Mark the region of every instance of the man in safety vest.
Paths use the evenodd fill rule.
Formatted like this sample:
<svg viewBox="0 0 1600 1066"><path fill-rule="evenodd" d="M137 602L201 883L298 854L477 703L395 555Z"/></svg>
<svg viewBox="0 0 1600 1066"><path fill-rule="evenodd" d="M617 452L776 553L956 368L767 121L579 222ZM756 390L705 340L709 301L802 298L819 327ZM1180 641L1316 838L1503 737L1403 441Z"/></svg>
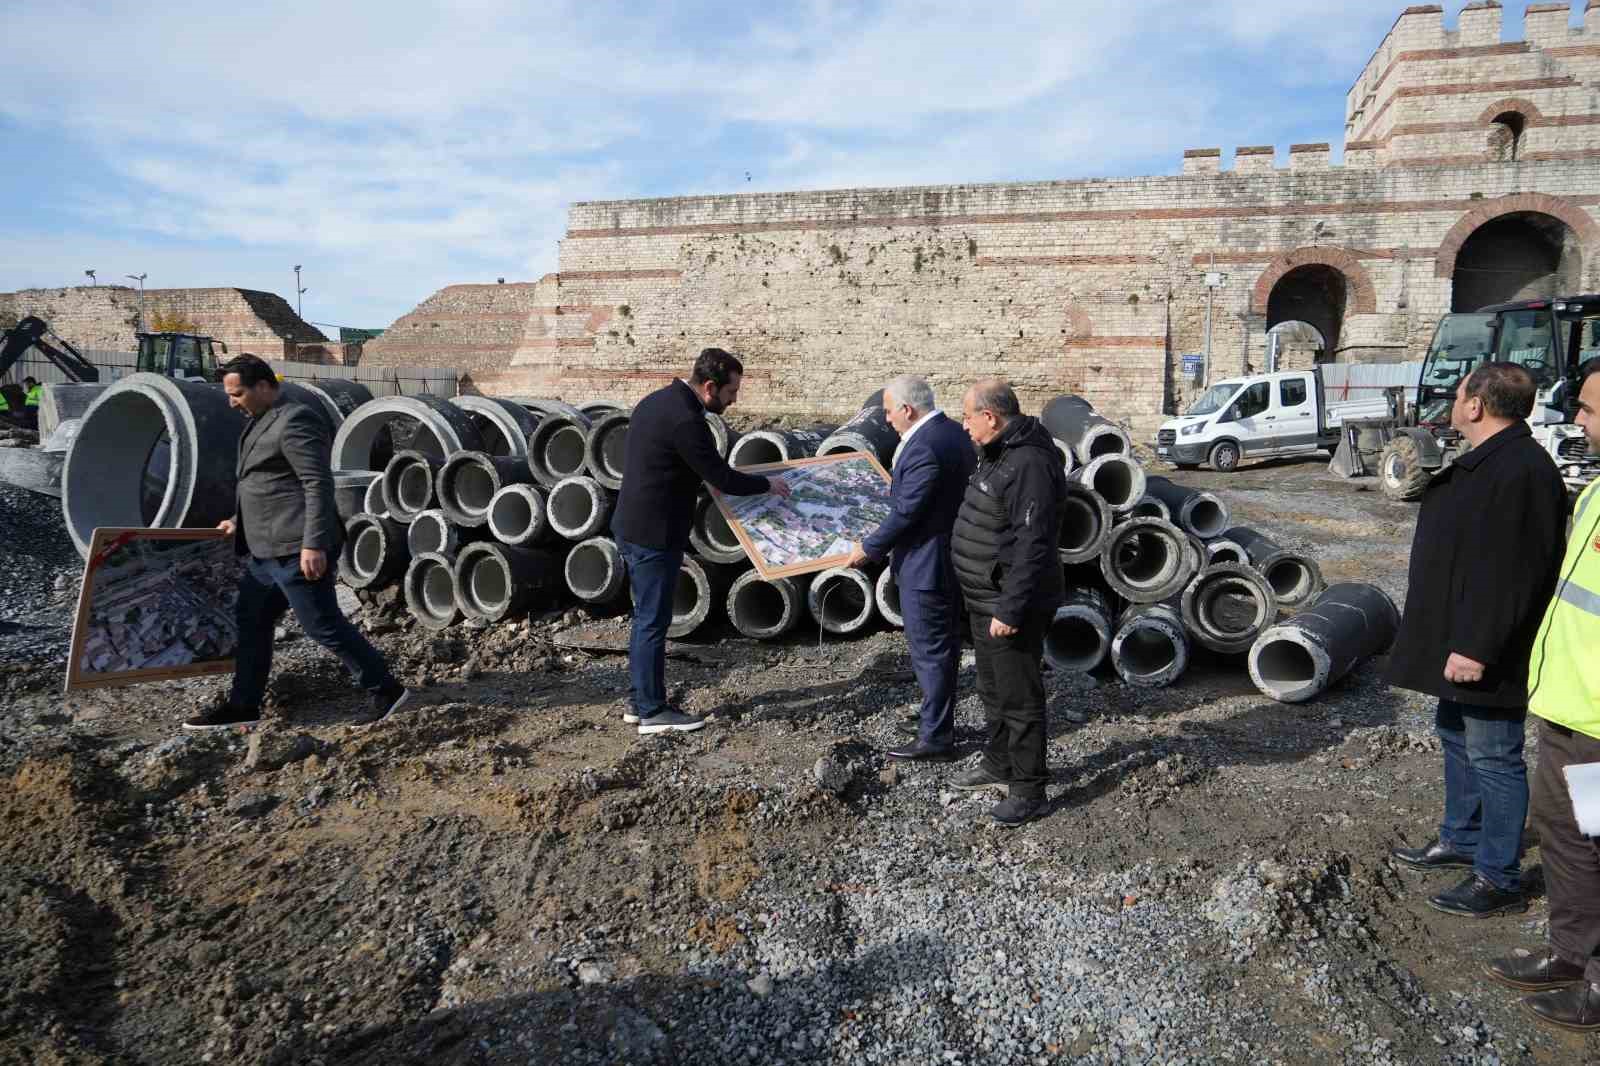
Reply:
<svg viewBox="0 0 1600 1066"><path fill-rule="evenodd" d="M1522 1002L1543 1021L1573 1031L1600 1031L1600 839L1580 832L1564 770L1583 764L1600 764L1600 484L1597 480L1578 499L1557 589L1547 609L1530 657L1529 710L1540 719L1538 765L1532 791L1532 823L1538 830L1549 905L1548 946L1544 952L1495 960L1487 968L1488 976L1515 989L1531 992ZM1584 364L1577 422L1584 429L1592 451L1600 453L1600 358Z"/></svg>
<svg viewBox="0 0 1600 1066"><path fill-rule="evenodd" d="M42 401L42 385L34 378L29 376L24 378L23 384L25 392L24 409L23 415L26 422L29 426L36 428L38 424L39 407Z"/></svg>

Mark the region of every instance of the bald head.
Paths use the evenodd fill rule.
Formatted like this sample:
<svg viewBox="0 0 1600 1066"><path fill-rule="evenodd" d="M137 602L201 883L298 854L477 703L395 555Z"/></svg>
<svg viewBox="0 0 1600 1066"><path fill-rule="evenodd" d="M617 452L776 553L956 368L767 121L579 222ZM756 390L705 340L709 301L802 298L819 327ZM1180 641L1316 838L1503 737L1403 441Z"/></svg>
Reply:
<svg viewBox="0 0 1600 1066"><path fill-rule="evenodd" d="M1002 378L990 377L979 381L968 389L963 400L963 423L973 441L981 447L996 438L1013 419L1021 415L1019 403L1011 384Z"/></svg>

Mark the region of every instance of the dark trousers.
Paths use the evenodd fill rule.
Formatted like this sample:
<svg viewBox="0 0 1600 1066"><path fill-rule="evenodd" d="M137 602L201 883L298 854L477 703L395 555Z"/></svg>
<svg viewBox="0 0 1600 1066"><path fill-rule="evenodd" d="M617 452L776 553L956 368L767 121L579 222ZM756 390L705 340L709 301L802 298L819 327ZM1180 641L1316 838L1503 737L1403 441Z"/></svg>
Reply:
<svg viewBox="0 0 1600 1066"><path fill-rule="evenodd" d="M1475 872L1502 890L1519 890L1521 836L1528 809L1528 784L1523 751L1526 710L1474 706L1441 699L1436 715L1436 727L1444 753L1445 809L1439 832L1440 840L1462 854L1474 856Z"/></svg>
<svg viewBox="0 0 1600 1066"><path fill-rule="evenodd" d="M954 715L956 684L960 655L959 608L957 594L941 590L916 590L901 588L900 605L914 674L924 696L920 708L919 741L946 747L954 743Z"/></svg>
<svg viewBox="0 0 1600 1066"><path fill-rule="evenodd" d="M992 774L1010 783L1012 795L1031 800L1043 800L1046 786L1046 703L1041 671L1044 638L1051 615L1035 615L1024 620L1016 635L1000 639L990 636L990 615L975 613L970 616L975 651L978 691L985 707L987 738L981 765Z"/></svg>
<svg viewBox="0 0 1600 1066"><path fill-rule="evenodd" d="M1549 939L1554 953L1568 963L1585 967L1588 981L1600 984L1600 842L1579 832L1563 772L1567 765L1600 762L1600 740L1547 722L1541 722L1539 756L1533 788L1532 823L1538 832L1549 907Z"/></svg>
<svg viewBox="0 0 1600 1066"><path fill-rule="evenodd" d="M667 633L671 624L674 593L684 553L681 549L655 549L634 544L619 537L617 541L628 574L634 606L629 648L629 669L634 713L641 718L650 717L667 708L665 666Z"/></svg>
<svg viewBox="0 0 1600 1066"><path fill-rule="evenodd" d="M331 560L338 554L330 551L330 570L318 581L308 581L301 572L298 555L267 559L247 558L240 582L236 612L239 640L230 702L237 707L255 709L261 706L271 668L275 626L286 610L291 608L306 635L337 656L359 685L371 694L395 682L382 656L345 616L337 604Z"/></svg>

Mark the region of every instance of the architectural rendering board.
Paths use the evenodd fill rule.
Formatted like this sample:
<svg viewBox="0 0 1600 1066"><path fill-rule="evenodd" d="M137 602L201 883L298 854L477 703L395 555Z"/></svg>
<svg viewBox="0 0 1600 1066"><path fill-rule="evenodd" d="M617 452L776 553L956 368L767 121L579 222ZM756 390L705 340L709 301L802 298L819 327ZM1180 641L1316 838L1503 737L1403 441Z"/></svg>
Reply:
<svg viewBox="0 0 1600 1066"><path fill-rule="evenodd" d="M81 589L69 655L66 691L232 672L237 641L235 613L239 571L231 537L217 530L97 528L94 532Z"/></svg>
<svg viewBox="0 0 1600 1066"><path fill-rule="evenodd" d="M845 563L854 542L865 539L891 511L889 475L875 458L859 451L817 458L741 467L744 473L782 477L794 491L787 501L771 494L749 497L728 496L712 491L718 507L761 576L769 579L822 571Z"/></svg>

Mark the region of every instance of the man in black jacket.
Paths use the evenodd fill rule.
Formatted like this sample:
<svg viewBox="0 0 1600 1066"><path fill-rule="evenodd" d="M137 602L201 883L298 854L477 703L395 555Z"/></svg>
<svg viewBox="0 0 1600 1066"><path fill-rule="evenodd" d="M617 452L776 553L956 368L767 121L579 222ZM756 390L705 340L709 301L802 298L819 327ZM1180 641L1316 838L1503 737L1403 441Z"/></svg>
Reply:
<svg viewBox="0 0 1600 1066"><path fill-rule="evenodd" d="M698 356L688 383L678 380L644 398L633 410L627 436L623 484L611 526L629 574L634 604L629 654L631 709L622 716L625 723L637 724L640 735L701 729L705 722L667 704L665 680L665 643L672 616L673 594L688 540L701 481L728 495L747 496L772 492L788 497L790 489L784 480L743 474L729 467L718 451L704 415L721 413L736 401L744 371L741 361L723 349L707 348Z"/></svg>
<svg viewBox="0 0 1600 1066"><path fill-rule="evenodd" d="M966 790L1003 789L1008 795L990 814L1001 826L1016 827L1041 814L1045 803L1046 770L1045 695L1041 673L1044 635L1065 593L1059 554L1059 527L1066 486L1061 460L1050 435L1035 418L1022 415L1015 393L1006 381L991 378L975 384L963 398L963 422L981 457L970 479L952 533L952 559L970 615L980 696L984 702L988 737L981 763L952 781L954 787Z"/></svg>
<svg viewBox="0 0 1600 1066"><path fill-rule="evenodd" d="M1428 902L1443 912L1476 917L1525 910L1520 867L1521 834L1529 803L1523 747L1529 657L1544 607L1552 593L1564 547L1566 490L1552 459L1534 440L1525 421L1532 411L1537 388L1529 372L1514 363L1483 364L1459 383L1450 422L1472 448L1433 478L1423 497L1412 548L1405 613L1386 673L1391 684L1440 698L1435 722L1445 757L1445 809L1436 840L1423 848L1395 848L1395 858L1418 869L1472 868L1473 875Z"/></svg>

